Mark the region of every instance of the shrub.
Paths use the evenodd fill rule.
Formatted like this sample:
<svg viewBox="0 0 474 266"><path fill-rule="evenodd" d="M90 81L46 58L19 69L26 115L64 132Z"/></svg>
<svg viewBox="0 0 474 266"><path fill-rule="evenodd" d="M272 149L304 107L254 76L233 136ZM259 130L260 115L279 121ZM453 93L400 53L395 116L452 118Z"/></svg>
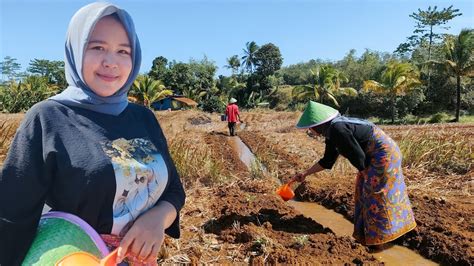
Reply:
<svg viewBox="0 0 474 266"><path fill-rule="evenodd" d="M431 118L427 121L430 123L440 123L449 120L450 116L447 114L443 112L439 112L431 116Z"/></svg>

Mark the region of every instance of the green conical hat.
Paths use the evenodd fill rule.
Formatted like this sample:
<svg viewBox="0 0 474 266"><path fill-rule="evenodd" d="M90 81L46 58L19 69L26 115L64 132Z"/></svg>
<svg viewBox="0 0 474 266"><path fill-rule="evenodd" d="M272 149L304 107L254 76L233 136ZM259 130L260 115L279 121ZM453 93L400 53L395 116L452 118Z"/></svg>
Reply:
<svg viewBox="0 0 474 266"><path fill-rule="evenodd" d="M309 101L305 109L296 126L298 128L308 128L316 126L324 123L334 118L339 115L339 112L335 109L329 106L315 102Z"/></svg>

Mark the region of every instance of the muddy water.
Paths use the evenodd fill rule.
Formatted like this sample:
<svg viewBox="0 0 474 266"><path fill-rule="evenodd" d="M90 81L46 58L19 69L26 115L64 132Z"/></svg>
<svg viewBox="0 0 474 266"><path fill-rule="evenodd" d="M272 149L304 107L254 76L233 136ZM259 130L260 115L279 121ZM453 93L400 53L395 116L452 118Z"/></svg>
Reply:
<svg viewBox="0 0 474 266"><path fill-rule="evenodd" d="M337 236L352 236L353 228L353 224L347 220L341 215L316 203L304 202L290 201L287 203L304 215L313 219L322 225L331 229ZM379 260L387 265L439 265L424 258L417 253L405 247L394 245L393 246L378 252L371 254ZM246 145L237 137L232 137L228 139L230 144L238 154L241 160L247 167L251 168L256 159L254 155ZM263 167L262 171L266 171Z"/></svg>
<svg viewBox="0 0 474 266"><path fill-rule="evenodd" d="M246 166L250 168L255 160L256 159L254 155L250 150L242 141L239 137L229 137L229 143L231 146L237 153L240 159Z"/></svg>
<svg viewBox="0 0 474 266"><path fill-rule="evenodd" d="M318 204L307 202L289 201L288 204L306 216L312 218L320 224L331 229L337 236L352 236L353 228L353 224L344 218L341 214L337 213ZM394 245L384 250L371 254L378 260L383 262L387 265L439 265L424 258L417 253L403 246Z"/></svg>
<svg viewBox="0 0 474 266"><path fill-rule="evenodd" d="M239 137L233 137L229 138L229 143L231 146L237 153L240 159L247 167L251 169L253 167L260 167L262 172L266 172L267 171L265 167L261 164L256 164L256 158L254 155L246 145L242 141Z"/></svg>

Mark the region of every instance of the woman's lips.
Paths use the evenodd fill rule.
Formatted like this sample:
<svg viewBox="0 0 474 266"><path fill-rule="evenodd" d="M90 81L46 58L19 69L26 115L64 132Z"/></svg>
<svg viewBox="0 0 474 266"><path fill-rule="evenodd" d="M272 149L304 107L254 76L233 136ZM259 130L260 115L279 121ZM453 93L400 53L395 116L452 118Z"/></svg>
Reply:
<svg viewBox="0 0 474 266"><path fill-rule="evenodd" d="M118 76L111 75L105 74L101 74L97 73L97 76L101 79L108 82L112 82L117 80L118 78Z"/></svg>

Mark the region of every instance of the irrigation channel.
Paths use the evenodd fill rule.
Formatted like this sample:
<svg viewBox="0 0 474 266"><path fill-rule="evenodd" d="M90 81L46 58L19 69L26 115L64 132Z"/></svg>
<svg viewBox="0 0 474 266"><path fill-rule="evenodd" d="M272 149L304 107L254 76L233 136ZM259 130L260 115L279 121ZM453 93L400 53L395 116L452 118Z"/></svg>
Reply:
<svg viewBox="0 0 474 266"><path fill-rule="evenodd" d="M305 216L311 218L323 226L328 228L339 236L351 236L353 231L353 224L346 219L341 215L319 204L310 202L302 202L291 200L287 203ZM381 251L372 253L373 256L378 260L388 265L439 265L434 262L426 259L414 251L402 246L397 245L393 245ZM244 142L239 137L236 136L227 138L230 146L236 151L241 161L250 169L261 164L256 163L256 157ZM265 166L261 165L261 171L266 172Z"/></svg>

